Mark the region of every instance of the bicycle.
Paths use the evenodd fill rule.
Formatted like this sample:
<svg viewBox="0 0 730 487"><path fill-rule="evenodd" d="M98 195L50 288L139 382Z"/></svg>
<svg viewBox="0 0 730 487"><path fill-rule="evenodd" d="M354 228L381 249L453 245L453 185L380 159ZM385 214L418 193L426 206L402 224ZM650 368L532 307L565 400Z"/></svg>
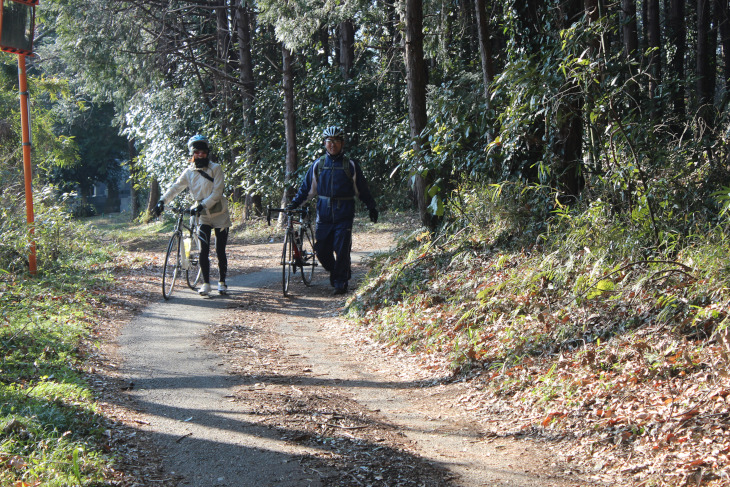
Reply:
<svg viewBox="0 0 730 487"><path fill-rule="evenodd" d="M281 259L282 273L282 287L284 296L288 296L291 277L299 268L305 286L310 286L317 263L314 248L314 236L312 228L310 210L306 208L294 209L267 208L267 222L271 226L271 216L275 213L285 213L287 221Z"/></svg>
<svg viewBox="0 0 730 487"><path fill-rule="evenodd" d="M170 209L178 215L176 225L168 245L163 268L162 283L162 293L165 300L169 300L180 272L185 271L187 284L189 288L194 290L196 286L202 279L202 271L199 264L199 259L201 247L199 237L199 217L193 210L176 207ZM188 224L183 223L185 214L190 216ZM184 233L188 236L183 237Z"/></svg>

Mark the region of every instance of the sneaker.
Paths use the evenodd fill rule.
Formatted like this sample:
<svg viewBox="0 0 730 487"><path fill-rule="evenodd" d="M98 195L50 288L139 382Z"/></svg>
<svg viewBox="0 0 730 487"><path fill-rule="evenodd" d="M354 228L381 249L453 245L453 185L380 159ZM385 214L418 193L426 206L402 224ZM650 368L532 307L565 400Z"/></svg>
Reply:
<svg viewBox="0 0 730 487"><path fill-rule="evenodd" d="M345 287L335 287L333 295L339 295L346 294L347 292L347 288Z"/></svg>
<svg viewBox="0 0 730 487"><path fill-rule="evenodd" d="M227 294L227 288L228 290L226 283L222 281L219 281L218 286L218 293L224 295L222 294Z"/></svg>
<svg viewBox="0 0 730 487"><path fill-rule="evenodd" d="M199 289L198 291L201 296L205 296L209 294L211 290L211 287L209 283L204 283Z"/></svg>

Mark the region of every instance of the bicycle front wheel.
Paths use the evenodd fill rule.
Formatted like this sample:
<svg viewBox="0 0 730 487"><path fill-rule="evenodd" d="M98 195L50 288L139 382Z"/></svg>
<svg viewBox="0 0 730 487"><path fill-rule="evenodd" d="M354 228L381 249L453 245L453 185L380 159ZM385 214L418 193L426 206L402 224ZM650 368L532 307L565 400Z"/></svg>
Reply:
<svg viewBox="0 0 730 487"><path fill-rule="evenodd" d="M162 279L162 291L164 299L168 300L172 294L180 268L180 261L181 241L179 233L175 233L170 239L164 263Z"/></svg>
<svg viewBox="0 0 730 487"><path fill-rule="evenodd" d="M189 268L186 272L186 280L189 288L195 290L197 285L202 281L202 271L200 267L200 241L197 235L192 235L189 263Z"/></svg>
<svg viewBox="0 0 730 487"><path fill-rule="evenodd" d="M312 277L317 263L314 250L314 240L312 234L311 228L307 226L302 226L300 230L300 238L301 246L300 250L301 256L301 272L303 281L307 286L311 286Z"/></svg>
<svg viewBox="0 0 730 487"><path fill-rule="evenodd" d="M293 233L287 230L282 253L282 287L284 296L288 296L289 287L294 264L293 261Z"/></svg>

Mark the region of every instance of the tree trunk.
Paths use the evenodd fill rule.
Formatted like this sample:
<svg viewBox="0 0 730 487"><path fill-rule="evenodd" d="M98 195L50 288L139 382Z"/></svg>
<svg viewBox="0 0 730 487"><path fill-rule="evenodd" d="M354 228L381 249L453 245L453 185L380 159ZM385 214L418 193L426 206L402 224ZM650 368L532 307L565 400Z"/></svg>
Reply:
<svg viewBox="0 0 730 487"><path fill-rule="evenodd" d="M597 34L589 39L588 44L588 51L590 58L600 66L600 70L598 74L588 86L585 93L585 103L591 111L594 106L596 98L600 96L598 87L604 75L605 62L604 61L605 53L604 49L608 50L604 41L603 34ZM600 150L600 141L601 133L593 123L586 123L586 127L588 131L587 142L588 146L586 152L592 167L600 172L601 159L599 154ZM600 20L601 14L606 10L602 0L584 0L584 7L586 14L591 26L595 25Z"/></svg>
<svg viewBox="0 0 730 487"><path fill-rule="evenodd" d="M216 81L219 101L214 112L224 136L224 140L229 140L232 136L229 124L225 122L233 111L234 100L233 99L230 79L232 71L232 65L231 60L235 55L232 49L231 26L229 20L229 0L212 0L219 3L215 7L216 25L216 50L217 64L225 76ZM227 151L222 154L219 150L218 155L222 157L227 156L228 164L223 167L233 167L236 155L231 151Z"/></svg>
<svg viewBox="0 0 730 487"><path fill-rule="evenodd" d="M330 52L329 37L329 31L327 25L323 25L318 29L317 34L319 38L318 41L321 45L321 50L318 56L319 62L321 67L329 66L329 56Z"/></svg>
<svg viewBox="0 0 730 487"><path fill-rule="evenodd" d="M354 26L351 20L347 20L340 23L339 30L340 52L340 65L343 76L345 80L349 80L351 77L351 73L354 62L354 54L355 32Z"/></svg>
<svg viewBox="0 0 730 487"><path fill-rule="evenodd" d="M393 113L401 113L405 112L403 100L403 94L405 90L402 89L403 71L402 67L403 59L400 53L402 46L402 34L401 29L397 27L400 21L398 13L393 2L380 0L386 13L386 28L388 35L384 42L384 46L383 50L385 54L382 67L390 74L388 75L390 90L390 102L393 108ZM396 66L394 69L391 64Z"/></svg>
<svg viewBox="0 0 730 487"><path fill-rule="evenodd" d="M487 15L486 0L476 0L475 5L475 11L481 61L485 97L487 109L490 107L490 86L494 78L494 68L490 35L490 30Z"/></svg>
<svg viewBox="0 0 730 487"><path fill-rule="evenodd" d="M282 44L283 72L284 110L284 120L286 147L285 176L285 190L282 196L282 207L289 203L293 197L293 177L297 168L296 122L294 107L294 88L292 62L292 53Z"/></svg>
<svg viewBox="0 0 730 487"><path fill-rule="evenodd" d="M543 37L543 27L539 20L548 8L544 0L527 0L520 2L515 2L516 20L518 35L513 40L522 52L520 56L540 58L542 55L540 42ZM533 119L526 128L527 133L523 140L525 141L523 154L509 162L509 173L526 181L535 182L539 180L538 166L544 158L546 150L546 120Z"/></svg>
<svg viewBox="0 0 730 487"><path fill-rule="evenodd" d="M674 56L669 61L670 68L674 77L678 80L676 91L673 95L673 112L676 122L673 124L675 132L681 130L679 123L684 120L685 112L685 86L684 82L685 74L685 68L684 66L687 46L686 37L685 0L670 0L669 19L669 28L668 30L669 42L674 48Z"/></svg>
<svg viewBox="0 0 730 487"><path fill-rule="evenodd" d="M621 31L625 58L629 66L635 63L638 59L639 40L637 22L637 11L636 0L622 0L620 20L622 27ZM636 71L633 67L629 69L630 78L626 80L626 94L628 95L629 105L634 109L638 109L639 103L640 86L636 78Z"/></svg>
<svg viewBox="0 0 730 487"><path fill-rule="evenodd" d="M148 201L147 208L147 212L151 214L155 207L161 196L161 191L160 187L159 182L156 177L153 176L150 184L150 188Z"/></svg>
<svg viewBox="0 0 730 487"><path fill-rule="evenodd" d="M242 89L243 132L246 154L245 163L246 169L243 173L243 184L247 187L251 186L247 180L250 176L251 169L255 168L256 160L256 151L254 145L254 134L256 122L255 115L255 84L253 70L253 63L251 47L251 9L245 0L241 0L239 7L236 11L239 58L240 67L239 67ZM260 213L261 209L251 206L254 200L250 194L245 194L244 220L249 220L254 212Z"/></svg>
<svg viewBox="0 0 730 487"><path fill-rule="evenodd" d="M712 127L712 113L715 83L715 58L716 60L713 37L717 33L712 27L712 23L711 0L697 0L697 59L696 64L698 107L699 118Z"/></svg>
<svg viewBox="0 0 730 487"><path fill-rule="evenodd" d="M222 1L215 10L216 16L216 40L217 62L220 66L221 71L228 75L231 71L230 55L231 53L231 31L228 16L228 12L227 1ZM228 95L229 87L229 80L221 79L221 87L224 97Z"/></svg>
<svg viewBox="0 0 730 487"><path fill-rule="evenodd" d="M410 132L417 152L423 151L422 142L420 135L427 123L426 98L426 81L423 45L423 5L422 0L405 0L405 57L409 112ZM414 190L421 221L427 227L433 229L435 225L435 220L430 214L428 210L427 192L429 183L421 174L416 174L415 179Z"/></svg>
<svg viewBox="0 0 730 487"><path fill-rule="evenodd" d="M580 194L584 185L583 180L582 146L583 124L582 114L584 102L580 94L580 90L574 80L568 79L567 94L563 98L558 108L558 118L559 137L552 149L559 159L558 167L556 172L558 189L561 201L568 204L574 202ZM566 24L561 28L568 28L580 18L586 12L590 18L591 13L586 11L584 1L568 0L561 4L565 17Z"/></svg>
<svg viewBox="0 0 730 487"><path fill-rule="evenodd" d="M241 0L240 6L236 11L239 59L240 65L240 77L242 85L242 91L244 134L248 139L252 134L251 132L255 125L255 88L251 42L251 9L247 4L246 0Z"/></svg>
<svg viewBox="0 0 730 487"><path fill-rule="evenodd" d="M621 13L621 19L623 39L623 44L627 60L632 61L638 49L639 42L638 37L636 0L622 0Z"/></svg>
<svg viewBox="0 0 730 487"><path fill-rule="evenodd" d="M341 42L337 41L341 38L340 28L339 24L334 30L334 36L336 40L333 43L334 50L333 57L333 65L340 66L341 61L342 57L341 52Z"/></svg>
<svg viewBox="0 0 730 487"><path fill-rule="evenodd" d="M660 9L659 0L647 0L647 39L648 47L650 51L647 58L648 66L647 66L650 77L649 84L649 95L651 100L652 114L657 121L660 118L662 110L658 98L658 87L662 81L661 48L661 36Z"/></svg>
<svg viewBox="0 0 730 487"><path fill-rule="evenodd" d="M459 16L460 30L459 34L461 45L461 58L465 65L468 65L472 60L475 50L474 41L478 39L478 34L475 30L476 24L475 20L476 6L472 3L476 0L459 0Z"/></svg>
<svg viewBox="0 0 730 487"><path fill-rule="evenodd" d="M716 17L718 20L718 24L720 35L720 40L722 48L722 52L724 63L723 77L725 86L726 98L730 92L730 7L727 0L716 0Z"/></svg>
<svg viewBox="0 0 730 487"><path fill-rule="evenodd" d="M132 183L130 186L130 196L132 219L136 218L140 213L140 205L136 188L136 175L137 171L136 164L137 153L134 139L128 139L127 141L129 158L129 170Z"/></svg>

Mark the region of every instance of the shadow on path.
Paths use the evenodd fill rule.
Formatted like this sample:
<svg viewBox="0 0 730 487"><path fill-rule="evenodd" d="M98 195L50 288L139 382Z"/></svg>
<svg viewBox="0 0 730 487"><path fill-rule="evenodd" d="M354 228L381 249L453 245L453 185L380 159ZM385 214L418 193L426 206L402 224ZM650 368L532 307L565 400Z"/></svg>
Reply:
<svg viewBox="0 0 730 487"><path fill-rule="evenodd" d="M273 427L265 423L270 416L278 413L245 408L244 404L233 400L236 390L253 382L267 386L302 384L343 387L343 381L302 376L245 377L227 374L221 357L206 348L202 341L210 326L219 322L226 310L253 301L281 311L283 320L293 315L287 310L276 306L278 288L272 285L281 274L267 270L228 279L233 295L202 298L189 289L177 289L171 300L153 303L136 319L125 327L119 340L120 354L124 359L123 372L130 389L128 393L142 412L148 425L139 426L164 450L163 468L171 477L182 476L179 485L204 486L253 486L358 485L358 469L362 468L362 458L389 459L392 479L382 478L382 485L420 485L449 486L453 484L446 469L406 451L396 450L382 444L353 441L347 450L359 453L351 458L345 456L332 463L334 441L351 441L347 439L322 441L303 429ZM318 311L315 303L300 299L296 315L304 316ZM368 387L419 387L417 384L362 384ZM393 427L375 420L370 426L384 429ZM410 470L410 475L403 477L403 468Z"/></svg>

